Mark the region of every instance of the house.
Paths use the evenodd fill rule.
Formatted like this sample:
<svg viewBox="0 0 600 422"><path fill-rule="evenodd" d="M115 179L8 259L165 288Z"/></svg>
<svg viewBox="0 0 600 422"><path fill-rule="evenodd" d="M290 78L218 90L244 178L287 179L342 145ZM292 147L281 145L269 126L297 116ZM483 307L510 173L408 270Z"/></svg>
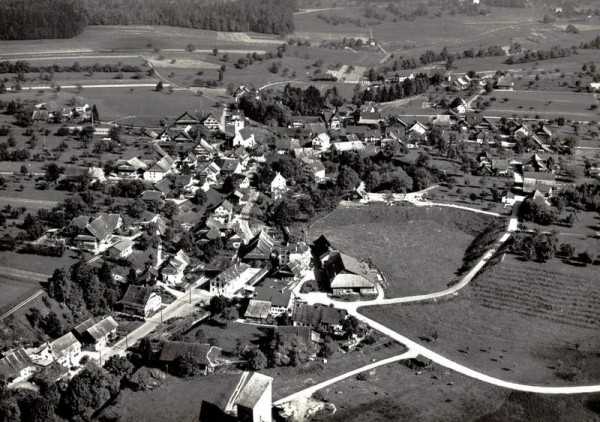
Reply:
<svg viewBox="0 0 600 422"><path fill-rule="evenodd" d="M103 168L98 167L90 167L88 170L88 177L91 183L102 183L106 181L106 179Z"/></svg>
<svg viewBox="0 0 600 422"><path fill-rule="evenodd" d="M325 173L326 169L321 161L313 160L303 160L304 164L304 168L305 174L309 175L314 177L315 181L319 182L325 179Z"/></svg>
<svg viewBox="0 0 600 422"><path fill-rule="evenodd" d="M523 163L523 172L547 172L550 170L548 164L548 158L543 158L537 154L533 154L531 158L527 161Z"/></svg>
<svg viewBox="0 0 600 422"><path fill-rule="evenodd" d="M271 181L270 186L270 192L273 198L273 199L277 199L284 195L287 190L287 182L285 178L278 171Z"/></svg>
<svg viewBox="0 0 600 422"><path fill-rule="evenodd" d="M50 116L49 112L45 110L34 110L32 114L32 120L35 122L41 121L45 122L49 120Z"/></svg>
<svg viewBox="0 0 600 422"><path fill-rule="evenodd" d="M380 113L377 111L372 112L370 111L361 111L357 123L358 125L379 126L382 119Z"/></svg>
<svg viewBox="0 0 600 422"><path fill-rule="evenodd" d="M152 287L146 286L129 285L125 294L120 302L125 313L127 313L144 317L148 317L156 312L161 308L162 302L162 298L152 291Z"/></svg>
<svg viewBox="0 0 600 422"><path fill-rule="evenodd" d="M248 304L247 308L244 315L245 319L258 323L266 323L268 318L272 315L270 314L271 306L271 302L262 300L255 299L251 299Z"/></svg>
<svg viewBox="0 0 600 422"><path fill-rule="evenodd" d="M50 353L53 360L64 366L68 367L76 365L78 362L79 357L81 353L81 343L77 340L73 334L69 332L48 344L48 350Z"/></svg>
<svg viewBox="0 0 600 422"><path fill-rule="evenodd" d="M291 290L283 290L273 287L255 287L255 300L268 302L270 304L269 315L275 318L282 314L287 314L291 316L292 310L293 296Z"/></svg>
<svg viewBox="0 0 600 422"><path fill-rule="evenodd" d="M514 88L514 83L512 79L513 78L503 76L503 77L498 78L497 82L496 83L495 88L499 90L505 90L512 91Z"/></svg>
<svg viewBox="0 0 600 422"><path fill-rule="evenodd" d="M234 209L234 205L228 200L224 200L213 212L212 217L216 220L224 224L228 223L231 219L233 214Z"/></svg>
<svg viewBox="0 0 600 422"><path fill-rule="evenodd" d="M545 172L523 172L523 192L528 194L533 192L537 190L543 193L548 197L552 192L552 190L556 183L555 177L553 173Z"/></svg>
<svg viewBox="0 0 600 422"><path fill-rule="evenodd" d="M133 251L134 242L129 238L124 238L124 239L111 246L108 251L109 254L112 258L119 259L125 258L130 255Z"/></svg>
<svg viewBox="0 0 600 422"><path fill-rule="evenodd" d="M368 294L372 294L377 293L376 282L370 268L366 263L362 263L352 257L336 251L329 251L320 257L321 265L330 281L330 287L334 295L341 295L353 293Z"/></svg>
<svg viewBox="0 0 600 422"><path fill-rule="evenodd" d="M312 139L312 148L320 152L324 152L329 150L331 146L330 137L326 133L322 133Z"/></svg>
<svg viewBox="0 0 600 422"><path fill-rule="evenodd" d="M320 305L311 305L301 304L296 307L292 316L293 326L300 326L311 327L319 331L328 332L341 332L343 322L347 316L347 310L333 308Z"/></svg>
<svg viewBox="0 0 600 422"><path fill-rule="evenodd" d="M352 151L359 152L365 149L365 146L361 140L355 140L357 141L337 142L332 143L332 150L339 153L347 151Z"/></svg>
<svg viewBox="0 0 600 422"><path fill-rule="evenodd" d="M35 369L33 362L23 348L19 348L14 350L6 352L3 352L2 357L0 360L0 381L3 381L9 384L23 381L31 376Z"/></svg>
<svg viewBox="0 0 600 422"><path fill-rule="evenodd" d="M185 356L192 356L196 362L200 365L201 369L205 374L216 366L216 362L211 359L211 355L216 355L216 348L208 344L195 343L180 341L163 341L158 359L159 363L166 365L170 364Z"/></svg>
<svg viewBox="0 0 600 422"><path fill-rule="evenodd" d="M241 289L255 277L260 270L258 269L252 268L248 265L244 263L236 263L215 277L210 282L210 292L216 294L228 296L232 296Z"/></svg>
<svg viewBox="0 0 600 422"><path fill-rule="evenodd" d="M491 169L495 176L503 175L507 175L512 172L508 159L492 159L491 162Z"/></svg>
<svg viewBox="0 0 600 422"><path fill-rule="evenodd" d="M103 213L91 222L86 225L86 230L88 234L80 234L74 238L75 246L82 250L85 250L95 254L99 253L103 249L108 246L110 236L122 225L122 220L119 214L107 214Z"/></svg>
<svg viewBox="0 0 600 422"><path fill-rule="evenodd" d="M263 264L271 259L275 249L276 241L264 231L262 229L247 245L243 245L238 252L238 257L240 257L243 262L256 266Z"/></svg>
<svg viewBox="0 0 600 422"><path fill-rule="evenodd" d="M328 128L331 130L335 131L340 130L342 126L341 124L341 120L337 112L332 113L330 112L325 112L323 116Z"/></svg>
<svg viewBox="0 0 600 422"><path fill-rule="evenodd" d="M253 373L242 388L235 401L235 405L237 410L237 417L239 421L248 422L272 422L272 386L273 378L259 373Z"/></svg>
<svg viewBox="0 0 600 422"><path fill-rule="evenodd" d="M143 201L162 201L163 197L165 194L165 186L163 186L167 183L162 181L157 184L158 185L163 189L159 190L150 190L142 192L142 193L139 198ZM168 181L169 185L170 185L170 180L168 179L162 179ZM168 191L170 192L170 187L169 187Z"/></svg>
<svg viewBox="0 0 600 422"><path fill-rule="evenodd" d="M172 171L173 166L175 161L168 154L164 156L153 165L148 168L143 174L143 179L153 182L157 182L161 180Z"/></svg>
<svg viewBox="0 0 600 422"><path fill-rule="evenodd" d="M108 343L116 338L116 333L118 326L118 324L111 315L98 321L93 318L90 318L74 328L74 332L82 343L91 346L96 351L102 350Z"/></svg>
<svg viewBox="0 0 600 422"><path fill-rule="evenodd" d="M200 120L197 118L193 116L188 112L186 111L181 115L174 120L173 125L176 126L184 127L193 126L200 124Z"/></svg>
<svg viewBox="0 0 600 422"><path fill-rule="evenodd" d="M235 132L236 133L232 141L232 144L234 147L241 146L245 148L253 148L256 144L255 135L250 127L248 127Z"/></svg>
<svg viewBox="0 0 600 422"><path fill-rule="evenodd" d="M225 176L235 174L243 174L243 167L239 160L235 159L229 159L225 158L219 161L220 172Z"/></svg>
<svg viewBox="0 0 600 422"><path fill-rule="evenodd" d="M414 133L420 136L424 136L427 133L428 129L423 123L416 121L413 125L408 128L407 133L408 134Z"/></svg>
<svg viewBox="0 0 600 422"><path fill-rule="evenodd" d="M213 131L224 130L221 126L220 118L217 118L216 114L210 113L202 120L202 123L205 127L211 131Z"/></svg>
<svg viewBox="0 0 600 422"><path fill-rule="evenodd" d="M191 262L191 260L187 254L183 250L179 250L176 254L167 259L165 265L161 269L160 273L162 276L162 281L169 285L173 285L178 284L183 280L184 272Z"/></svg>

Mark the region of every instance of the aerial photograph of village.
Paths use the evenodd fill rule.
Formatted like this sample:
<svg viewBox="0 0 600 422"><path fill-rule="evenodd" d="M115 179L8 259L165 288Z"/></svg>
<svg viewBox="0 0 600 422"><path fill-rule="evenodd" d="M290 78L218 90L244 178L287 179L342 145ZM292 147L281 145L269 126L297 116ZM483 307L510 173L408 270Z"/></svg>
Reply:
<svg viewBox="0 0 600 422"><path fill-rule="evenodd" d="M512 422L600 421L600 0L0 0L0 422L234 422L316 421L339 422L401 421Z"/></svg>

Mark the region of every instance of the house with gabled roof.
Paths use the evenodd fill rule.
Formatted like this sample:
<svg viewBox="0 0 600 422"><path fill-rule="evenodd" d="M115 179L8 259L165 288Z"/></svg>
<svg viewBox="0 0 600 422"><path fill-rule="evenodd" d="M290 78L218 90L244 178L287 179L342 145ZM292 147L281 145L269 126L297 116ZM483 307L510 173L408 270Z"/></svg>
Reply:
<svg viewBox="0 0 600 422"><path fill-rule="evenodd" d="M270 287L256 287L254 300L264 301L269 303L268 313L271 317L275 318L283 314L288 314L290 317L292 313L293 298L293 294L291 290L287 290Z"/></svg>
<svg viewBox="0 0 600 422"><path fill-rule="evenodd" d="M235 263L212 279L210 282L210 292L216 294L222 295L230 297L243 288L260 272L260 269L253 268L249 265L244 263Z"/></svg>
<svg viewBox="0 0 600 422"><path fill-rule="evenodd" d="M110 236L121 226L122 222L121 216L118 214L109 214L103 213L86 225L86 230L88 234L81 234L75 237L74 242L78 248L96 254L108 246Z"/></svg>
<svg viewBox="0 0 600 422"><path fill-rule="evenodd" d="M415 123L408 128L407 133L408 134L414 133L420 136L425 136L428 131L428 127L422 123L418 121L415 122Z"/></svg>
<svg viewBox="0 0 600 422"><path fill-rule="evenodd" d="M192 126L195 125L200 124L200 120L196 117L192 115L187 111L181 115L174 120L173 125L185 127L192 125Z"/></svg>
<svg viewBox="0 0 600 422"><path fill-rule="evenodd" d="M125 258L133 253L134 241L129 238L125 238L111 246L108 250L109 255L113 258L117 259L121 259Z"/></svg>
<svg viewBox="0 0 600 422"><path fill-rule="evenodd" d="M81 343L77 340L73 334L69 332L48 344L48 350L53 361L58 362L60 365L68 367L76 365L78 363L81 352Z"/></svg>
<svg viewBox="0 0 600 422"><path fill-rule="evenodd" d="M237 416L238 420L246 422L272 422L272 386L273 378L259 373L253 373L243 387L235 400L235 404L237 411Z"/></svg>
<svg viewBox="0 0 600 422"><path fill-rule="evenodd" d="M223 175L242 174L243 172L243 167L239 160L235 159L224 158L219 161L220 171Z"/></svg>
<svg viewBox="0 0 600 422"><path fill-rule="evenodd" d="M210 358L217 354L217 349L209 344L179 341L162 341L161 350L158 359L159 363L166 365L171 364L185 356L193 356L195 361L199 364L202 370L205 374L216 366L216 362Z"/></svg>
<svg viewBox="0 0 600 422"><path fill-rule="evenodd" d="M282 176L280 172L277 172L273 178L270 183L270 192L273 199L275 200L283 196L287 190L287 180Z"/></svg>
<svg viewBox="0 0 600 422"><path fill-rule="evenodd" d="M321 133L312 139L312 148L317 151L320 152L324 152L329 150L331 146L330 137L325 133Z"/></svg>
<svg viewBox="0 0 600 422"><path fill-rule="evenodd" d="M266 323L270 316L271 302L269 301L255 299L251 299L248 303L248 305L244 314L244 318L250 321L258 323Z"/></svg>
<svg viewBox="0 0 600 422"><path fill-rule="evenodd" d="M152 287L148 286L129 285L123 297L120 302L123 312L143 317L147 317L158 311L162 305L162 298L153 291Z"/></svg>
<svg viewBox="0 0 600 422"><path fill-rule="evenodd" d="M27 354L23 348L19 348L2 353L2 357L0 360L0 380L4 381L9 384L13 383L17 383L25 380L31 376L35 370L35 366L28 354Z"/></svg>
<svg viewBox="0 0 600 422"><path fill-rule="evenodd" d="M116 338L116 335L118 324L111 315L101 319L90 318L78 325L73 329L74 333L82 344L89 346L92 350L99 351L106 347L107 344Z"/></svg>
<svg viewBox="0 0 600 422"><path fill-rule="evenodd" d="M345 320L348 314L346 310L328 307L321 305L313 305L301 304L295 308L292 316L293 326L298 327L298 326L311 327L318 331L324 332L341 333L343 321Z"/></svg>
<svg viewBox="0 0 600 422"><path fill-rule="evenodd" d="M183 250L179 250L176 254L167 259L161 269L160 272L163 282L169 285L175 285L179 283L183 280L185 270L191 262L190 258Z"/></svg>
<svg viewBox="0 0 600 422"><path fill-rule="evenodd" d="M341 295L353 293L368 294L373 294L377 292L375 279L368 265L360 262L356 259L350 256L337 251L329 251L320 257L321 262L321 266L330 281L330 288L334 295Z"/></svg>
<svg viewBox="0 0 600 422"><path fill-rule="evenodd" d="M267 233L263 229L247 244L242 246L238 252L238 256L243 262L252 264L255 266L260 266L271 259L276 247L276 241Z"/></svg>
<svg viewBox="0 0 600 422"><path fill-rule="evenodd" d="M225 129L223 128L221 123L223 110L221 110L221 114L219 116L215 113L209 113L204 119L203 118L201 123L208 129L211 131L217 131Z"/></svg>
<svg viewBox="0 0 600 422"><path fill-rule="evenodd" d="M256 145L255 136L254 132L251 127L246 127L242 129L237 131L236 132L232 142L233 147L241 146L245 148L252 148Z"/></svg>
<svg viewBox="0 0 600 422"><path fill-rule="evenodd" d="M171 173L174 163L174 159L167 154L151 166L145 171L143 176L144 180L148 180L153 182L157 182L163 179L167 174Z"/></svg>
<svg viewBox="0 0 600 422"><path fill-rule="evenodd" d="M216 207L212 214L212 218L224 224L230 222L232 218L234 210L234 206L229 200L225 200L217 207Z"/></svg>

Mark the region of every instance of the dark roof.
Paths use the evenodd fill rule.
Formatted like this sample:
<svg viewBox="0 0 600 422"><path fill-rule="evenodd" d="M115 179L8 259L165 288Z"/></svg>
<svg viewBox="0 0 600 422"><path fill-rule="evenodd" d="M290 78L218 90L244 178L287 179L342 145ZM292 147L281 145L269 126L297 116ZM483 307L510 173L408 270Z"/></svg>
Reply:
<svg viewBox="0 0 600 422"><path fill-rule="evenodd" d="M289 305L291 297L291 290L286 290L282 291L278 289L274 288L264 287L256 287L255 291L256 295L255 299L265 301L270 301L272 306L282 307L286 307Z"/></svg>
<svg viewBox="0 0 600 422"><path fill-rule="evenodd" d="M4 378L5 379L12 378L16 376L24 369L32 365L32 361L22 347L18 349L4 353L4 357L0 361L0 379Z"/></svg>
<svg viewBox="0 0 600 422"><path fill-rule="evenodd" d="M117 218L112 218L107 214L102 214L90 223L86 226L87 230L95 237L99 240L103 240L113 233L117 226L118 218L118 214L110 214L117 216Z"/></svg>
<svg viewBox="0 0 600 422"><path fill-rule="evenodd" d="M126 292L121 301L121 303L125 305L136 306L145 306L149 299L152 292L152 287L129 285Z"/></svg>
<svg viewBox="0 0 600 422"><path fill-rule="evenodd" d="M275 240L265 232L261 230L248 244L249 245L244 246L240 252L240 256L244 259L269 259L275 245Z"/></svg>
<svg viewBox="0 0 600 422"><path fill-rule="evenodd" d="M114 320L112 316L107 316L109 317L104 318L85 330L85 331L94 341L98 341L114 330L118 327L118 323Z"/></svg>
<svg viewBox="0 0 600 422"><path fill-rule="evenodd" d="M270 313L271 303L270 301L255 299L251 299L248 304L247 308L245 312L245 317L248 318L266 319Z"/></svg>
<svg viewBox="0 0 600 422"><path fill-rule="evenodd" d="M171 362L182 356L191 355L197 358L201 364L210 365L211 363L208 358L208 354L213 346L209 344L191 343L179 341L164 341L159 358L159 361L164 362Z"/></svg>
<svg viewBox="0 0 600 422"><path fill-rule="evenodd" d="M304 304L297 307L293 315L293 320L304 325L315 326L322 324L330 325L339 324L345 319L347 312L344 310L315 305L304 305Z"/></svg>
<svg viewBox="0 0 600 422"><path fill-rule="evenodd" d="M372 283L375 282L369 268L366 264L360 262L356 259L348 255L343 254L338 252L337 254L333 255L331 263L327 264L327 267L333 270L337 274L344 272L353 274L358 275L363 277Z"/></svg>

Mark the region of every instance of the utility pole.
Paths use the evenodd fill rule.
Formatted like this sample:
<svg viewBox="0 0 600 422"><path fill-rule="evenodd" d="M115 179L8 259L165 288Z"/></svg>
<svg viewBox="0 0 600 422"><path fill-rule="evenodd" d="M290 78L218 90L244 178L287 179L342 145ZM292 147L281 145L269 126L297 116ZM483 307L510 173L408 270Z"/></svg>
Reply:
<svg viewBox="0 0 600 422"><path fill-rule="evenodd" d="M161 325L163 322L163 314L162 310L163 311L162 307L161 307L160 311Z"/></svg>
<svg viewBox="0 0 600 422"><path fill-rule="evenodd" d="M193 287L194 286L190 287L189 292L189 302L191 305L192 301L192 291Z"/></svg>

